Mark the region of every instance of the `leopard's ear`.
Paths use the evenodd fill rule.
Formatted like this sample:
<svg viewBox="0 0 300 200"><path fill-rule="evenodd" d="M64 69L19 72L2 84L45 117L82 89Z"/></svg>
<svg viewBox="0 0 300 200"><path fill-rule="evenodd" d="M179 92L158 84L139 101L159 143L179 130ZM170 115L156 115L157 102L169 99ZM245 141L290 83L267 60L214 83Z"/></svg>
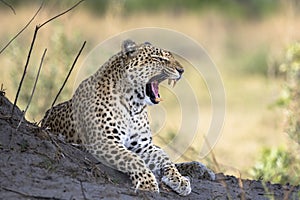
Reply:
<svg viewBox="0 0 300 200"><path fill-rule="evenodd" d="M124 55L131 56L133 56L135 54L137 47L136 43L133 41L129 39L128 39L124 41L123 42L121 48Z"/></svg>

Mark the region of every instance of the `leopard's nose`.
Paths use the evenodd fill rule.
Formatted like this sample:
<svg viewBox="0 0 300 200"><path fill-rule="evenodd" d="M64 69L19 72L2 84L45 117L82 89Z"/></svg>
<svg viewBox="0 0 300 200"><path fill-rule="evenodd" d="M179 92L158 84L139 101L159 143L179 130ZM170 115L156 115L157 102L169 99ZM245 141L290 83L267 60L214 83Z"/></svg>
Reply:
<svg viewBox="0 0 300 200"><path fill-rule="evenodd" d="M180 75L184 73L184 69L182 68L176 68L176 69L179 73Z"/></svg>

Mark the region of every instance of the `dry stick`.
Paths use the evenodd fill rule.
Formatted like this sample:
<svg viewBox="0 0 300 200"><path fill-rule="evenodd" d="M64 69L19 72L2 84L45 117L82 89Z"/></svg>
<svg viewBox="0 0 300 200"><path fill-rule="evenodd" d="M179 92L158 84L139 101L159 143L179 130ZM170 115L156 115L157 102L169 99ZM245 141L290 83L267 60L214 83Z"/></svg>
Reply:
<svg viewBox="0 0 300 200"><path fill-rule="evenodd" d="M19 85L16 95L13 107L11 113L11 118L13 118L14 110L15 109L19 94L24 80L28 65L30 58L34 43L35 43L36 36L38 32L38 30L48 23L62 15L70 11L80 4L84 0L80 1L69 9L53 17L40 25L36 26L35 30L29 51L28 55L24 69L22 77L20 82Z"/></svg>
<svg viewBox="0 0 300 200"><path fill-rule="evenodd" d="M44 3L44 1L43 1L36 13L34 15L26 25L12 38L0 51L0 55L16 38L30 25L30 24L34 19L37 15L41 9Z"/></svg>
<svg viewBox="0 0 300 200"><path fill-rule="evenodd" d="M87 198L85 194L85 190L83 186L82 181L80 181L81 190L84 200L87 200Z"/></svg>
<svg viewBox="0 0 300 200"><path fill-rule="evenodd" d="M29 62L30 58L34 43L35 43L36 36L38 31L38 26L36 26L31 44L27 58L23 73L22 77L19 84L15 99L11 113L11 118L13 118L15 106L16 106L17 100L22 86L27 70L27 69Z"/></svg>
<svg viewBox="0 0 300 200"><path fill-rule="evenodd" d="M215 165L217 171L220 172L221 172L221 168L220 165L217 160L215 155L209 142L206 136L204 136L204 138L205 142L209 149L211 149L211 152L210 152L212 159L212 161ZM230 167L233 169L236 169L234 168ZM238 170L239 174L240 174L240 173ZM223 164L222 166L224 166Z"/></svg>
<svg viewBox="0 0 300 200"><path fill-rule="evenodd" d="M54 100L51 106L50 111L46 118L44 122L45 125L46 123L47 122L49 117L51 114L53 109L52 109L55 103L63 89L73 69L83 49L86 43L86 42L85 40L75 59L73 62L73 63L64 81L62 86L61 87ZM41 121L37 124L39 125Z"/></svg>
<svg viewBox="0 0 300 200"><path fill-rule="evenodd" d="M221 165L219 164L213 151L214 150L211 150L211 154L213 161L214 165L215 163L216 169L217 171L221 172L221 170L220 166L222 166L232 170L237 171L239 175L238 179L242 180L241 179L242 175L239 169L235 168L234 167L222 164ZM205 136L204 137L205 141L209 148L212 149L212 148L209 142ZM242 183L241 185L243 185Z"/></svg>
<svg viewBox="0 0 300 200"><path fill-rule="evenodd" d="M53 197L51 196L52 197L48 196L43 196L27 194L20 191L18 191L14 189L8 188L1 186L0 185L0 189L2 189L9 192L15 193L24 197L26 197L26 199L47 199L56 200L60 200L60 198Z"/></svg>
<svg viewBox="0 0 300 200"><path fill-rule="evenodd" d="M65 14L70 11L76 7L85 0L82 0L80 1L70 8L63 12L51 18L40 25L40 27L44 26L45 25L51 21Z"/></svg>
<svg viewBox="0 0 300 200"><path fill-rule="evenodd" d="M219 163L218 163L214 153L213 152L212 148L206 136L204 134L203 138L204 137L205 142L209 149L211 149L211 153L213 161L218 171L220 172L220 167Z"/></svg>
<svg viewBox="0 0 300 200"><path fill-rule="evenodd" d="M242 176L239 170L232 167L229 167L232 169L237 170L239 174L238 181L239 186L242 191L242 193L240 198L241 200L245 200L245 192L241 176ZM220 166L220 165L217 160L215 155L212 150L211 151L211 153L213 161L216 166L216 167L219 172L221 171ZM212 149L212 148L206 136L204 136L205 142L209 148ZM227 183L223 180L224 181L220 181L224 184L227 191L228 192L227 195L230 195L228 188L228 187ZM231 196L226 196L230 199L231 199Z"/></svg>
<svg viewBox="0 0 300 200"><path fill-rule="evenodd" d="M7 89L4 89L3 84L4 83L1 83L0 94L1 95L5 96L5 90Z"/></svg>
<svg viewBox="0 0 300 200"><path fill-rule="evenodd" d="M10 8L14 14L15 16L16 14L16 13L14 9L10 4L3 0L1 0L1 2Z"/></svg>
<svg viewBox="0 0 300 200"><path fill-rule="evenodd" d="M291 192L292 193L296 186L292 186L287 192L284 192L284 196L283 200L288 200L290 197Z"/></svg>
<svg viewBox="0 0 300 200"><path fill-rule="evenodd" d="M240 199L242 200L246 200L246 195L244 187L243 181L241 177L241 173L239 172L238 184L241 190L241 194Z"/></svg>
<svg viewBox="0 0 300 200"><path fill-rule="evenodd" d="M75 59L68 73L66 78L65 79L63 84L55 98L51 106L51 108L53 107L55 103L58 98L58 97L62 91L72 71L82 51L86 43L86 41L84 41L84 42Z"/></svg>
<svg viewBox="0 0 300 200"><path fill-rule="evenodd" d="M47 47L44 51L42 56L41 59L37 74L34 84L31 95L29 99L28 103L23 113L23 116L22 116L20 121L16 129L16 131L17 131L23 121L23 120L28 109L30 104L36 88L36 86L40 73L44 59L45 56L47 51Z"/></svg>

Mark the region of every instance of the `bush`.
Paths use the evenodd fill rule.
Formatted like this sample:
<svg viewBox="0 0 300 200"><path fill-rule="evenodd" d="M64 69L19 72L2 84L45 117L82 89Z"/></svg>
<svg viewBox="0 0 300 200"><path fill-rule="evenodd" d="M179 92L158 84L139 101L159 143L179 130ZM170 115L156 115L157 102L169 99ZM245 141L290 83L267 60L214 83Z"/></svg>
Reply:
<svg viewBox="0 0 300 200"><path fill-rule="evenodd" d="M285 130L293 140L300 144L300 100L299 102L300 96L300 43L295 43L289 47L287 51L285 60L281 66L280 65L280 69L286 76L286 84L284 88L282 97L281 98L284 103L284 106L286 115Z"/></svg>
<svg viewBox="0 0 300 200"><path fill-rule="evenodd" d="M270 181L274 183L279 183L283 184L290 183L294 185L299 184L300 176L296 174L300 169L299 161L296 157L287 150L283 148L276 148L272 149L268 148L264 148L260 156L259 161L254 168L250 170L250 174L256 179L262 179L266 181ZM297 161L298 160L298 164Z"/></svg>
<svg viewBox="0 0 300 200"><path fill-rule="evenodd" d="M285 75L285 84L283 88L281 98L277 102L277 106L283 107L285 115L284 131L289 135L292 140L287 149L282 148L270 149L267 148L263 150L258 162L254 168L250 172L254 178L262 178L264 180L283 184L289 182L293 184L298 185L300 181L300 176L298 172L300 171L300 157L299 153L300 149L300 100L300 43L295 43L288 48L286 52L285 58L280 67L280 71Z"/></svg>

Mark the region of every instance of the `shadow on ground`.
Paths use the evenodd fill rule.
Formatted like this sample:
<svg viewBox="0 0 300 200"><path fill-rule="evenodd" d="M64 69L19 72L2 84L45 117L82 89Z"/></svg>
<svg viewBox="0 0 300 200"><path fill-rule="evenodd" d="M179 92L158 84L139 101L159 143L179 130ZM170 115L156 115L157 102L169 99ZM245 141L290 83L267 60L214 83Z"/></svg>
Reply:
<svg viewBox="0 0 300 200"><path fill-rule="evenodd" d="M0 199L77 199L121 199L125 200L130 199L234 199L300 199L300 187L266 183L262 183L261 181L241 180L235 177L218 174L216 181L202 180L196 177L191 177L192 185L192 193L186 197L181 197L164 187L159 194L141 191L135 192L128 177L124 174L98 163L91 155L71 145L66 143L61 139L48 133L32 123L25 120L17 130L22 113L17 107L12 118L11 117L12 104L1 92L0 99Z"/></svg>

